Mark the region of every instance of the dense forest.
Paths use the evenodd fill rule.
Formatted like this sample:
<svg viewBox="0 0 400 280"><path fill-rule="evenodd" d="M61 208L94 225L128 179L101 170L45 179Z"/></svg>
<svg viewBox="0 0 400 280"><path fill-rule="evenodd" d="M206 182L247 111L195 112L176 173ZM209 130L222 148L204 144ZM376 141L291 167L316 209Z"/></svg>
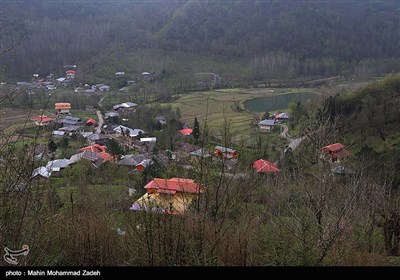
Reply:
<svg viewBox="0 0 400 280"><path fill-rule="evenodd" d="M78 64L83 77L94 75L104 77L113 72L124 70L133 76L144 71L172 74L200 71L221 72L226 78L237 74L240 78L257 80L270 79L292 79L300 77L322 77L340 75L353 75L358 78L399 71L400 43L400 7L395 1L213 1L171 0L163 1L1 1L0 10L0 47L2 51L13 48L1 57L1 79L27 79L34 73L62 73L62 64ZM233 62L239 62L240 67L233 67ZM209 66L209 60L213 60L214 68Z"/></svg>

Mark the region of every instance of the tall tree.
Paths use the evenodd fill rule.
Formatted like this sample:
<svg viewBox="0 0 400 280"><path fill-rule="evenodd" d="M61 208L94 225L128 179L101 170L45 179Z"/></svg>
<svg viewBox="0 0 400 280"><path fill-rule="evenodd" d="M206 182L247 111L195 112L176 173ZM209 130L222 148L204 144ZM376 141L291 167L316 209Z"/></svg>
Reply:
<svg viewBox="0 0 400 280"><path fill-rule="evenodd" d="M48 148L52 154L53 153L57 150L57 144L51 139L48 143Z"/></svg>
<svg viewBox="0 0 400 280"><path fill-rule="evenodd" d="M123 151L119 143L114 139L110 139L107 143L107 151L112 155L115 157L120 155L124 152Z"/></svg>
<svg viewBox="0 0 400 280"><path fill-rule="evenodd" d="M195 143L196 145L199 139L201 134L200 129L199 123L197 117L195 117L194 122L192 134L195 140Z"/></svg>

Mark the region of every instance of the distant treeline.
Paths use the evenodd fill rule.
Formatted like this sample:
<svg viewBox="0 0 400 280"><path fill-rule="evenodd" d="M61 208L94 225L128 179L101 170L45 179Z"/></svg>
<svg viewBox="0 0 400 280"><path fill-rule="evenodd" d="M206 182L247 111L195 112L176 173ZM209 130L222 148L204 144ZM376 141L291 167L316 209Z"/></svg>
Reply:
<svg viewBox="0 0 400 280"><path fill-rule="evenodd" d="M83 72L93 71L105 64L120 60L127 53L140 49L168 51L175 61L185 65L184 54L209 57L216 56L227 63L236 59L242 59L247 78L252 77L257 80L266 78L285 79L300 76L334 76L338 74L356 75L360 77L398 71L400 63L399 6L395 1L376 2L346 1L135 1L81 1L5 1L0 8L0 23L2 30L0 37L0 48L2 52L16 46L1 57L1 79L29 77L33 72L61 72L64 64L79 64ZM165 64L165 57L155 57L151 60L141 61L141 65L131 65L137 70L145 65ZM161 69L172 70L171 64Z"/></svg>

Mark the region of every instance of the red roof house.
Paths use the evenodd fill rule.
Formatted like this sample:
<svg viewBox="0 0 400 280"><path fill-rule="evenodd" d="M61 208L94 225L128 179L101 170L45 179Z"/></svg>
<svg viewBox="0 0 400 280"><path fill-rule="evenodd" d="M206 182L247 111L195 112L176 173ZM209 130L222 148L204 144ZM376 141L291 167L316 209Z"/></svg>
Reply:
<svg viewBox="0 0 400 280"><path fill-rule="evenodd" d="M97 123L97 121L91 118L86 121L86 125L93 125Z"/></svg>
<svg viewBox="0 0 400 280"><path fill-rule="evenodd" d="M116 160L115 159L112 155L106 152L101 152L97 153L99 157L103 159L103 162L112 161Z"/></svg>
<svg viewBox="0 0 400 280"><path fill-rule="evenodd" d="M94 145L87 146L80 149L78 150L81 152L88 151L98 153L105 152L106 150L106 146L104 146L97 144L92 144Z"/></svg>
<svg viewBox="0 0 400 280"><path fill-rule="evenodd" d="M192 179L178 178L165 179L155 178L144 187L148 192L140 198L132 205L131 210L156 210L165 213L181 214L188 208L193 199L203 192L203 188Z"/></svg>
<svg viewBox="0 0 400 280"><path fill-rule="evenodd" d="M37 118L30 119L35 122L36 125L41 126L45 126L49 125L53 120L54 122L54 118L51 118L46 115L42 115Z"/></svg>
<svg viewBox="0 0 400 280"><path fill-rule="evenodd" d="M276 165L268 161L263 159L258 159L260 160L256 160L253 164L253 168L256 172L261 173L277 173L281 171L276 167Z"/></svg>
<svg viewBox="0 0 400 280"><path fill-rule="evenodd" d="M345 149L345 146L340 143L335 143L330 145L329 145L322 148L321 151L321 157L323 157L323 158L327 156L333 161L336 161L341 159L349 155L351 153Z"/></svg>
<svg viewBox="0 0 400 280"><path fill-rule="evenodd" d="M213 153L214 156L219 157L223 157L229 159L236 159L238 156L237 150L236 150L229 148L220 146L216 146L215 149L215 151Z"/></svg>
<svg viewBox="0 0 400 280"><path fill-rule="evenodd" d="M69 113L69 111L71 108L71 104L69 103L55 103L55 109L57 112L58 113Z"/></svg>
<svg viewBox="0 0 400 280"><path fill-rule="evenodd" d="M289 117L288 113L284 112L280 112L280 113L275 114L274 118L276 119L274 120L288 120L289 118Z"/></svg>
<svg viewBox="0 0 400 280"><path fill-rule="evenodd" d="M190 135L192 134L193 130L194 129L188 128L180 130L179 129L179 133L185 136Z"/></svg>
<svg viewBox="0 0 400 280"><path fill-rule="evenodd" d="M135 166L135 169L139 171L145 171L143 170L149 166L149 165L153 164L153 161L150 159L145 159L139 163Z"/></svg>
<svg viewBox="0 0 400 280"><path fill-rule="evenodd" d="M197 194L201 192L201 189L199 185L194 182L195 181L191 179L179 178L163 179L157 178L155 178L143 188L148 189L148 192L152 192L167 193L175 194L177 192L195 193Z"/></svg>
<svg viewBox="0 0 400 280"><path fill-rule="evenodd" d="M75 71L73 70L67 70L66 73L66 77L69 78L74 79L75 77Z"/></svg>
<svg viewBox="0 0 400 280"><path fill-rule="evenodd" d="M106 146L104 146L97 144L92 144L94 145L87 146L82 148L77 151L82 152L89 152L96 153L98 157L102 159L104 163L105 162L110 161L115 161L115 159L112 155L107 152L106 151Z"/></svg>

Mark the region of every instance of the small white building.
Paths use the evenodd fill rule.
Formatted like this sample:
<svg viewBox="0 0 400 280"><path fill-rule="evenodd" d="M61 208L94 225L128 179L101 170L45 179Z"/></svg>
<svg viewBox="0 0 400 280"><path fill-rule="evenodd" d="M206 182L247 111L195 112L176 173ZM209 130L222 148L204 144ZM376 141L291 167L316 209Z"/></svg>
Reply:
<svg viewBox="0 0 400 280"><path fill-rule="evenodd" d="M119 71L120 72L116 72L115 75L117 78L122 77L125 75L125 72Z"/></svg>
<svg viewBox="0 0 400 280"><path fill-rule="evenodd" d="M149 137L145 138L140 138L140 141L143 142L154 142L154 144L157 140L156 137Z"/></svg>
<svg viewBox="0 0 400 280"><path fill-rule="evenodd" d="M114 111L115 110L124 109L131 109L136 107L137 105L136 103L130 102L125 102L123 103L117 104L113 106Z"/></svg>

